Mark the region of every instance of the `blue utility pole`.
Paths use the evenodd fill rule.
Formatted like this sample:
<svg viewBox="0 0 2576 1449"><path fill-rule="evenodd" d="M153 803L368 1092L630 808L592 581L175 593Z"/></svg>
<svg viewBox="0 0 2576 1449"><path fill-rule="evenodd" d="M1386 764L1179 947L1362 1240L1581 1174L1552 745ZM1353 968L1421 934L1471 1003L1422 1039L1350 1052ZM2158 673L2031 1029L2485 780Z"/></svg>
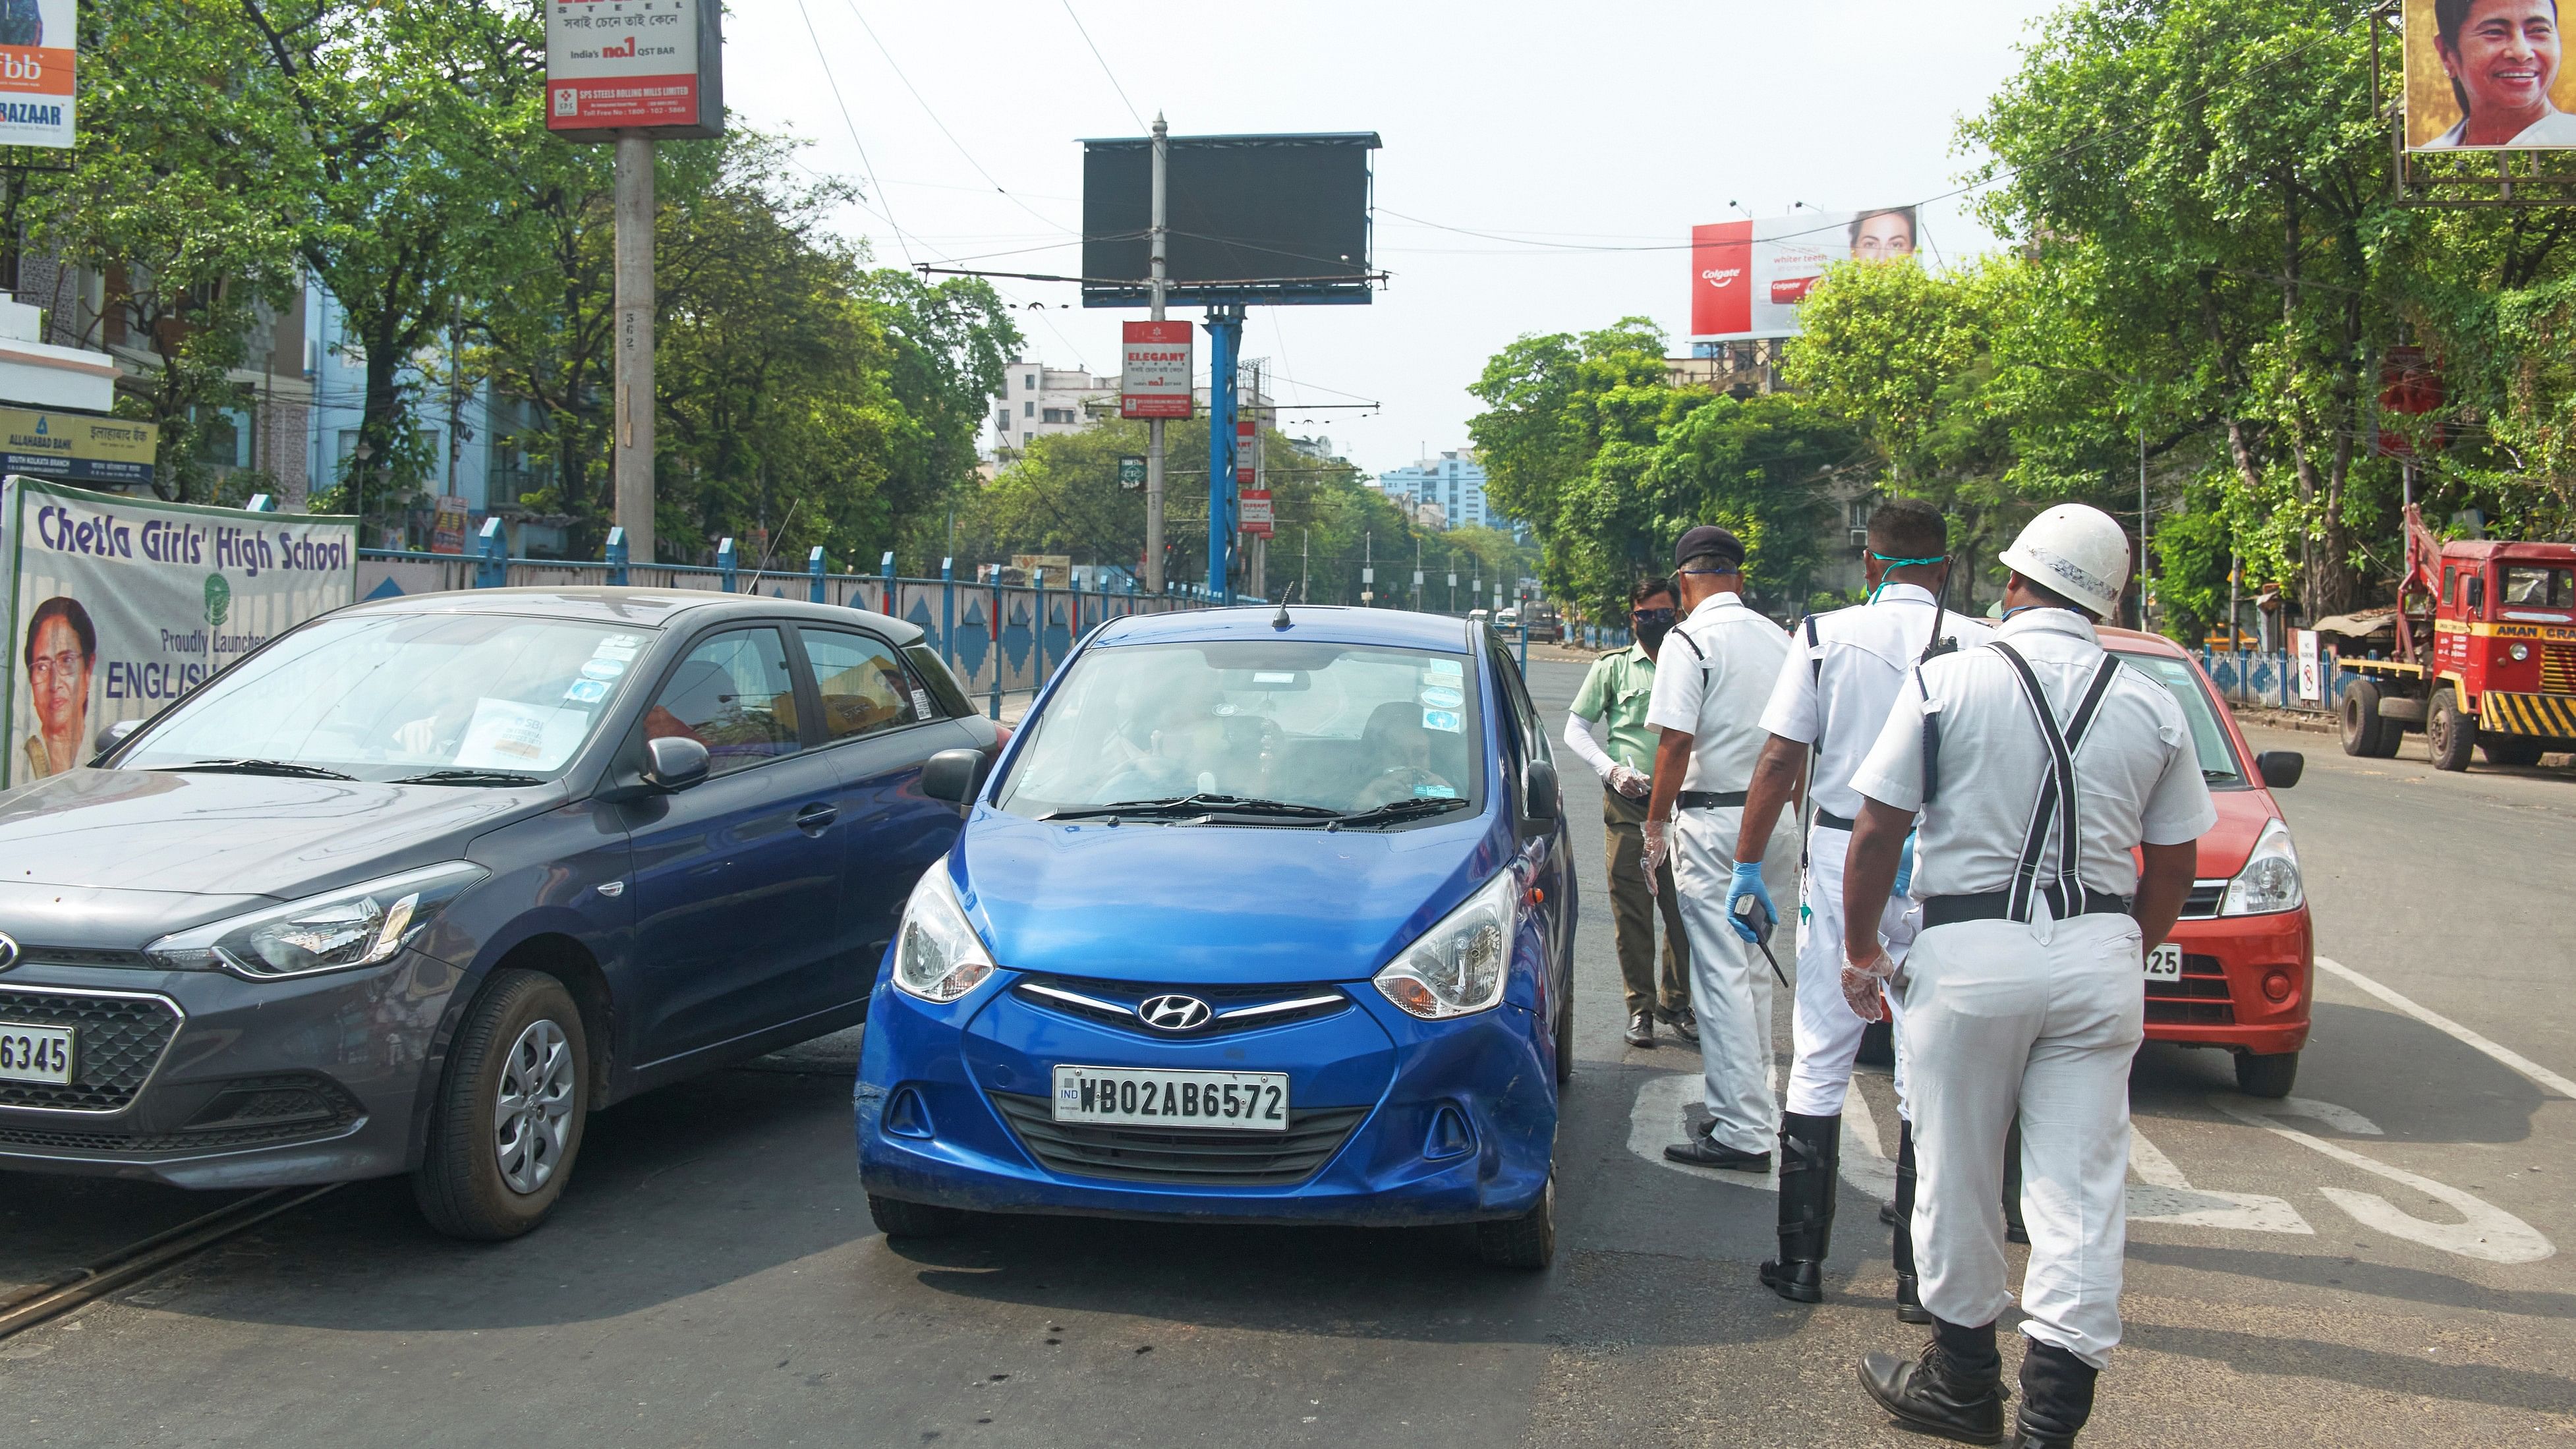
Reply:
<svg viewBox="0 0 2576 1449"><path fill-rule="evenodd" d="M1235 528L1237 448L1237 372L1245 308L1240 305L1210 306L1204 326L1210 336L1210 408L1209 537L1207 587L1212 600L1220 605L1228 600L1230 552Z"/></svg>

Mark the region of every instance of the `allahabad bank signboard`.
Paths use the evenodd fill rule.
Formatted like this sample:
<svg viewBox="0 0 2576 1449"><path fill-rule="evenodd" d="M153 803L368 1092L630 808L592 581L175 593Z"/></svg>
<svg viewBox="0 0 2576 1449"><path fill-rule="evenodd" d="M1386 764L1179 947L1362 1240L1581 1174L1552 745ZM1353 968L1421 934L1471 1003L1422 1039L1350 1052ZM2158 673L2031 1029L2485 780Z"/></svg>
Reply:
<svg viewBox="0 0 2576 1449"><path fill-rule="evenodd" d="M1813 212L1700 226L1693 228L1691 338L1703 341L1788 337L1799 334L1797 309L1830 263L1846 259L1883 260L1915 253L1919 226L1915 207L1906 206L1837 213Z"/></svg>
<svg viewBox="0 0 2576 1449"><path fill-rule="evenodd" d="M7 0L0 4L0 145L58 148L72 148L75 134L75 0Z"/></svg>
<svg viewBox="0 0 2576 1449"><path fill-rule="evenodd" d="M74 767L96 754L98 734L112 723L151 716L206 678L288 628L355 600L356 519L283 515L133 500L12 476L0 490L0 562L7 569L6 754L0 757L0 787L21 785Z"/></svg>
<svg viewBox="0 0 2576 1449"><path fill-rule="evenodd" d="M547 24L548 130L571 140L610 140L622 135L671 140L721 136L724 115L720 21L722 0L544 0Z"/></svg>
<svg viewBox="0 0 2576 1449"><path fill-rule="evenodd" d="M153 481L157 457L157 426L151 423L85 413L0 407L0 474L33 474L54 481L97 485L148 486Z"/></svg>
<svg viewBox="0 0 2576 1449"><path fill-rule="evenodd" d="M2408 150L2576 148L2576 79L2567 65L2557 0L2404 0L2404 129Z"/></svg>

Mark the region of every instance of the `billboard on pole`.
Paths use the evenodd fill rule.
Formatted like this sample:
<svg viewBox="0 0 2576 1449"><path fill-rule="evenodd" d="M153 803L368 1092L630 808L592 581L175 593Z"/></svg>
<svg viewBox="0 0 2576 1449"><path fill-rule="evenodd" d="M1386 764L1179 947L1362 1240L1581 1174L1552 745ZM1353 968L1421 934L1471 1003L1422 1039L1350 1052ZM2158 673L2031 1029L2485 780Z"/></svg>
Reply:
<svg viewBox="0 0 2576 1449"><path fill-rule="evenodd" d="M1249 536L1270 537L1274 529L1274 514L1271 492L1266 489L1245 488L1240 492L1238 521L1242 532Z"/></svg>
<svg viewBox="0 0 2576 1449"><path fill-rule="evenodd" d="M76 34L76 0L13 0L0 9L0 146L67 148L74 146Z"/></svg>
<svg viewBox="0 0 2576 1449"><path fill-rule="evenodd" d="M2557 0L2405 0L2403 7L2404 51L2404 134L2408 150L2576 148L2576 78L2565 68Z"/></svg>
<svg viewBox="0 0 2576 1449"><path fill-rule="evenodd" d="M1131 419L1188 419L1194 415L1193 364L1193 329L1189 321L1129 321L1122 323L1122 360L1121 417Z"/></svg>
<svg viewBox="0 0 2576 1449"><path fill-rule="evenodd" d="M721 0L544 0L547 25L547 129L569 140L610 140L622 135L661 139L708 139L723 134Z"/></svg>
<svg viewBox="0 0 2576 1449"><path fill-rule="evenodd" d="M1810 211L1788 216L1703 225L1693 228L1691 338L1706 341L1798 336L1797 308L1830 263L1846 259L1882 260L1914 254L1918 233L1916 208L1909 206L1836 213Z"/></svg>
<svg viewBox="0 0 2576 1449"><path fill-rule="evenodd" d="M1168 303L1367 304L1371 298L1371 152L1382 144L1375 133L1173 136L1168 139L1166 199ZM1148 137L1084 141L1082 292L1085 306L1141 306L1147 303L1152 212L1152 145Z"/></svg>

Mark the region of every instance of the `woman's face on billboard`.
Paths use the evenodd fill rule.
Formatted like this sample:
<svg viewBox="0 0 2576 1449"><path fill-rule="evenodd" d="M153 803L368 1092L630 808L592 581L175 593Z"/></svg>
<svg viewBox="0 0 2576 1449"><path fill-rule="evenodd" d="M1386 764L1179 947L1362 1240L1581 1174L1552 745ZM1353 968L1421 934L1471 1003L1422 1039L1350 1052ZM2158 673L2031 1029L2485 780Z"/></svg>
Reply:
<svg viewBox="0 0 2576 1449"><path fill-rule="evenodd" d="M71 625L59 617L46 618L35 631L30 672L34 708L44 733L57 736L79 730L87 702L92 661L82 652L79 637Z"/></svg>
<svg viewBox="0 0 2576 1449"><path fill-rule="evenodd" d="M2562 56L2555 4L2550 0L2478 0L2459 29L2456 47L2440 46L2444 68L2466 93L2470 115L2536 111L2546 102Z"/></svg>
<svg viewBox="0 0 2576 1449"><path fill-rule="evenodd" d="M1890 211L1875 214L1862 219L1852 247L1852 258L1862 260L1880 260L1910 255L1915 251L1912 224L1906 213Z"/></svg>

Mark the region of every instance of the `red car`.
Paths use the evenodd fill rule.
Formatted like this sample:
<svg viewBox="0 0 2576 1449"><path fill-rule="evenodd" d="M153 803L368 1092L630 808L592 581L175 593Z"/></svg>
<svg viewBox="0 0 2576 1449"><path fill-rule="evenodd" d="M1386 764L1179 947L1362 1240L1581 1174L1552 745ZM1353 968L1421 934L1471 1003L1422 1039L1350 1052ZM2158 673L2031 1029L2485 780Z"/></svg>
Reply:
<svg viewBox="0 0 2576 1449"><path fill-rule="evenodd" d="M2296 784L2305 758L2288 750L2254 754L2196 660L2163 637L2107 627L2099 631L2104 646L2172 691L2189 720L2219 821L2199 842L2195 883L2172 936L2146 963L2146 1039L2230 1050L2239 1088L2250 1095L2278 1098L2290 1092L2310 1025L2313 984L2313 930L2289 828L2270 792Z"/></svg>

